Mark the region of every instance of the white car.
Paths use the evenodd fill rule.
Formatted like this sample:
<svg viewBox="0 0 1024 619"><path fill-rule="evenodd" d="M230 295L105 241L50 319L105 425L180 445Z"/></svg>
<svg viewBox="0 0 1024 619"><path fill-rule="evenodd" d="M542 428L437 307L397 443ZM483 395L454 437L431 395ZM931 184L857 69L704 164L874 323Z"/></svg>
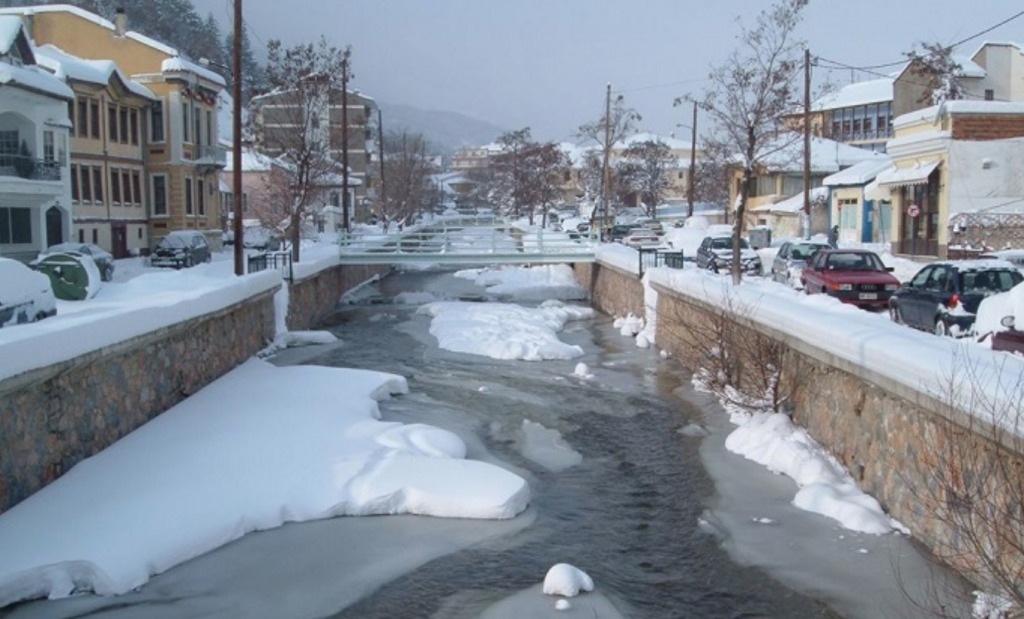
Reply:
<svg viewBox="0 0 1024 619"><path fill-rule="evenodd" d="M50 280L47 276L33 270L20 262L5 258L0 258L0 292L0 327L37 321L56 314L56 303Z"/></svg>

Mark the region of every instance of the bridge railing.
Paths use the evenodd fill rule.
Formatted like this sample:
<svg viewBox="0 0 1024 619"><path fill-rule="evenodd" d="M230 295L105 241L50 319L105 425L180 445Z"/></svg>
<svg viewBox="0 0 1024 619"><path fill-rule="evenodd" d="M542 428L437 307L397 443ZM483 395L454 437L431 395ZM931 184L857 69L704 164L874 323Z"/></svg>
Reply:
<svg viewBox="0 0 1024 619"><path fill-rule="evenodd" d="M544 230L530 231L504 225L452 227L446 226L434 226L388 234L376 233L341 233L338 241L342 260L349 262L408 262L412 261L465 263L477 259L493 262L548 262L572 260L593 255L597 240L567 233Z"/></svg>

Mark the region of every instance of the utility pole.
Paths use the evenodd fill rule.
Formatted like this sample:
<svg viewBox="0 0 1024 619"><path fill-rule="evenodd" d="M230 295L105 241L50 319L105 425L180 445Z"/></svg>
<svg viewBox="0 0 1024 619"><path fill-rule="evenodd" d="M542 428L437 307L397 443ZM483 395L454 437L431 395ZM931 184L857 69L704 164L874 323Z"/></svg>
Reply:
<svg viewBox="0 0 1024 619"><path fill-rule="evenodd" d="M811 57L809 49L805 49L804 60L805 65L804 94L804 108L803 121L804 125L803 146L803 157L804 161L803 172L804 202L803 208L805 223L804 238L810 239L811 233L811 175L810 171L811 149L810 145L811 129Z"/></svg>
<svg viewBox="0 0 1024 619"><path fill-rule="evenodd" d="M689 175L687 191L688 217L692 217L694 209L695 179L695 160L697 132L697 114L698 110L696 101L693 101L693 115L691 127L691 146Z"/></svg>
<svg viewBox="0 0 1024 619"><path fill-rule="evenodd" d="M232 65L233 75L232 86L233 108L232 131L233 137L232 158L233 170L232 179L233 209L233 246L234 272L237 277L245 274L243 243L243 220L242 161L242 121L241 116L242 100L242 39L243 33L242 0L235 0L233 20L233 61Z"/></svg>
<svg viewBox="0 0 1024 619"><path fill-rule="evenodd" d="M342 63L342 145L343 191L342 207L343 213L343 229L346 233L350 231L349 194L349 169L348 165L349 137L348 114L348 90L350 49L346 48L343 54Z"/></svg>
<svg viewBox="0 0 1024 619"><path fill-rule="evenodd" d="M604 146L602 176L602 207L601 226L599 236L600 241L605 241L606 228L608 224L608 202L610 190L610 170L609 165L611 146L610 142L611 138L611 84L608 83L606 89L605 135Z"/></svg>
<svg viewBox="0 0 1024 619"><path fill-rule="evenodd" d="M378 141L379 161L380 183L381 217L385 222L385 230L387 227L387 207L386 196L385 173L384 150L384 136L383 129L382 112L380 107L378 107Z"/></svg>

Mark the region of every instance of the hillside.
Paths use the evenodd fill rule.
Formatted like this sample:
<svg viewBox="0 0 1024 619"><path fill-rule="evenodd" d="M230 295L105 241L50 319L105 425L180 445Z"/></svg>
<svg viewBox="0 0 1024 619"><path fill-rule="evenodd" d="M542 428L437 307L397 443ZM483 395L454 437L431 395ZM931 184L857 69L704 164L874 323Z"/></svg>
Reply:
<svg viewBox="0 0 1024 619"><path fill-rule="evenodd" d="M436 153L447 156L464 146L482 145L493 141L507 130L491 123L472 118L460 113L447 111L426 110L403 104L394 104L378 101L383 113L384 131L398 130L403 128L409 131L422 134Z"/></svg>

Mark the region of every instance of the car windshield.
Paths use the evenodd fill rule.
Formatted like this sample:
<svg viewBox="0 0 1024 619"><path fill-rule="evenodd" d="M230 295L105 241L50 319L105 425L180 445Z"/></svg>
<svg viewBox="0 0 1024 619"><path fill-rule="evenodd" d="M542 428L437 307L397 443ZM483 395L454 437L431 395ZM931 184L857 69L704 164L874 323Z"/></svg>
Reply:
<svg viewBox="0 0 1024 619"><path fill-rule="evenodd" d="M731 249L732 247L732 241L731 237L720 237L712 239L711 248L716 250ZM741 238L740 241L740 248L744 249L748 249L749 245L746 240Z"/></svg>
<svg viewBox="0 0 1024 619"><path fill-rule="evenodd" d="M821 245L806 243L808 244L801 244L793 245L790 251L790 258L796 260L808 260L817 251L826 247Z"/></svg>
<svg viewBox="0 0 1024 619"><path fill-rule="evenodd" d="M873 254L867 253L834 253L828 256L828 269L833 270L856 271L884 271L885 268L878 257Z"/></svg>
<svg viewBox="0 0 1024 619"><path fill-rule="evenodd" d="M46 253L78 252L83 252L88 253L88 247L83 245L68 243L61 243L47 247Z"/></svg>
<svg viewBox="0 0 1024 619"><path fill-rule="evenodd" d="M961 289L966 292L991 293L1008 291L1022 281L1024 277L1019 271L1004 269L1000 270L982 270L961 272Z"/></svg>
<svg viewBox="0 0 1024 619"><path fill-rule="evenodd" d="M175 249L187 247L186 241L183 237L177 236L167 236L159 242L158 247L169 249Z"/></svg>

